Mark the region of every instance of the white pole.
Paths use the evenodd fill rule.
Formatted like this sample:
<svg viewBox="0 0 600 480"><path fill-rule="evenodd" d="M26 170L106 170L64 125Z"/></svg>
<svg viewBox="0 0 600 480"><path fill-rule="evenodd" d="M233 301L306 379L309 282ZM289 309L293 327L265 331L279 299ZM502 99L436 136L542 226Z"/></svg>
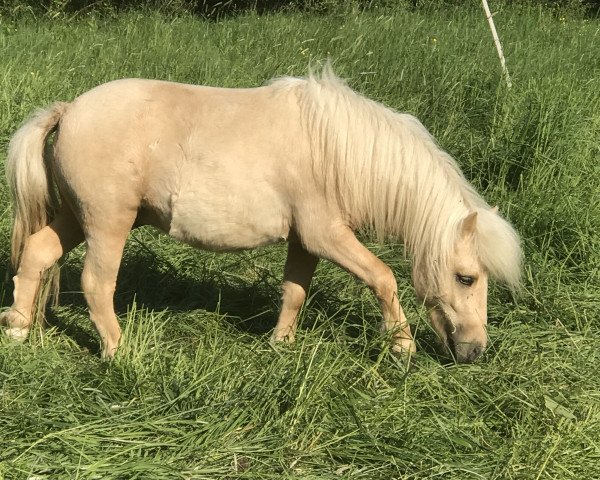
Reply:
<svg viewBox="0 0 600 480"><path fill-rule="evenodd" d="M510 88L512 87L512 83L507 69L505 60L500 42L490 10L488 5L487 0L482 0L483 7L491 30L494 41L500 60L501 65L508 87Z"/></svg>

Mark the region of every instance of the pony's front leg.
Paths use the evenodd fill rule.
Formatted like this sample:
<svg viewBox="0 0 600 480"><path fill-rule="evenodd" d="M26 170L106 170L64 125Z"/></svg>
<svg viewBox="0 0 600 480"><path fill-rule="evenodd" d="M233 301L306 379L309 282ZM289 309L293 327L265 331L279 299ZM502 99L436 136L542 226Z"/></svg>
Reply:
<svg viewBox="0 0 600 480"><path fill-rule="evenodd" d="M83 233L77 221L68 208L64 207L53 222L28 238L21 254L18 271L14 278L14 301L11 309L0 315L0 323L6 326L6 335L12 339L21 341L25 339L31 327L33 310L39 291L42 274L55 263L59 258L83 241Z"/></svg>
<svg viewBox="0 0 600 480"><path fill-rule="evenodd" d="M303 237L307 248L325 258L337 264L360 279L373 291L379 302L383 315L383 321L382 328L392 333L392 351L403 354L413 354L416 350L409 325L398 300L396 280L390 268L358 241L354 234L348 227L342 225L328 229L327 234L319 237L312 237L311 241Z"/></svg>
<svg viewBox="0 0 600 480"><path fill-rule="evenodd" d="M282 289L282 302L281 309L278 321L271 338L271 343L285 341L294 343L298 314L305 300L311 280L318 262L318 258L305 250L298 241L290 240L288 247L288 252L284 271L284 275Z"/></svg>

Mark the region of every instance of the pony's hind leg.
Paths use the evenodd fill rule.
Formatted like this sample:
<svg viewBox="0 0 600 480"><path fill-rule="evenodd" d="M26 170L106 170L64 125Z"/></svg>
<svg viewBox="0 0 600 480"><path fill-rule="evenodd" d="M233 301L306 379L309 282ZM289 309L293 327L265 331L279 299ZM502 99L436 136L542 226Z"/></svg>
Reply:
<svg viewBox="0 0 600 480"><path fill-rule="evenodd" d="M83 240L83 233L76 219L68 207L63 206L54 220L48 225L29 237L26 242L21 256L17 273L13 278L14 282L14 301L11 309L0 316L0 324L4 324L7 328L5 332L8 336L16 340L24 340L31 328L34 305L39 291L42 274L58 260Z"/></svg>
<svg viewBox="0 0 600 480"><path fill-rule="evenodd" d="M276 326L271 338L271 342L277 342L284 341L293 342L295 338L295 334L298 314L306 297L308 289L319 258L311 254L304 249L299 242L290 240L288 247L288 252L284 271L284 275L282 289L282 303L279 318Z"/></svg>
<svg viewBox="0 0 600 480"><path fill-rule="evenodd" d="M358 241L354 234L348 227L340 225L327 229L327 233L317 236L313 234L303 239L306 248L339 265L365 283L374 293L378 300L383 312L383 329L392 333L392 348L396 353L410 354L415 352L415 345L411 333L409 325L398 300L396 280L390 268Z"/></svg>
<svg viewBox="0 0 600 480"><path fill-rule="evenodd" d="M81 280L83 292L88 305L91 319L101 338L103 358L113 358L120 342L121 334L120 327L115 313L113 301L117 276L126 240L135 220L135 212L131 215L125 213L119 217L110 218L110 224L107 223L101 226L95 223L91 223L92 226L87 226L85 231L87 248Z"/></svg>

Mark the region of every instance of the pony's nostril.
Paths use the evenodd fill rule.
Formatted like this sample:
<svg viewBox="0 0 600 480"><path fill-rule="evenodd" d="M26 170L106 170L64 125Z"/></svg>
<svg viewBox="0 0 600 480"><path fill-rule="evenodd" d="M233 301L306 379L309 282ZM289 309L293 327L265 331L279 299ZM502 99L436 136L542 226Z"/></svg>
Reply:
<svg viewBox="0 0 600 480"><path fill-rule="evenodd" d="M455 344L455 350L456 358L459 363L471 363L478 359L483 352L485 348L481 344L464 343L460 344Z"/></svg>
<svg viewBox="0 0 600 480"><path fill-rule="evenodd" d="M467 362L472 362L476 360L482 353L484 349L479 345L477 345L472 348L470 354L469 352L468 357Z"/></svg>

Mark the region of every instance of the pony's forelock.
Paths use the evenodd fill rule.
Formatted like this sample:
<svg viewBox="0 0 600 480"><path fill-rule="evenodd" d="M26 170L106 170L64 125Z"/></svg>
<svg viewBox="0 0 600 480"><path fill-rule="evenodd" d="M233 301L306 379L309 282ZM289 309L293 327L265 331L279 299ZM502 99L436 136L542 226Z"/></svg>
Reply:
<svg viewBox="0 0 600 480"><path fill-rule="evenodd" d="M522 251L518 234L510 224L493 210L483 209L478 211L476 238L478 254L481 262L491 276L504 283L514 291L520 287L521 278Z"/></svg>

